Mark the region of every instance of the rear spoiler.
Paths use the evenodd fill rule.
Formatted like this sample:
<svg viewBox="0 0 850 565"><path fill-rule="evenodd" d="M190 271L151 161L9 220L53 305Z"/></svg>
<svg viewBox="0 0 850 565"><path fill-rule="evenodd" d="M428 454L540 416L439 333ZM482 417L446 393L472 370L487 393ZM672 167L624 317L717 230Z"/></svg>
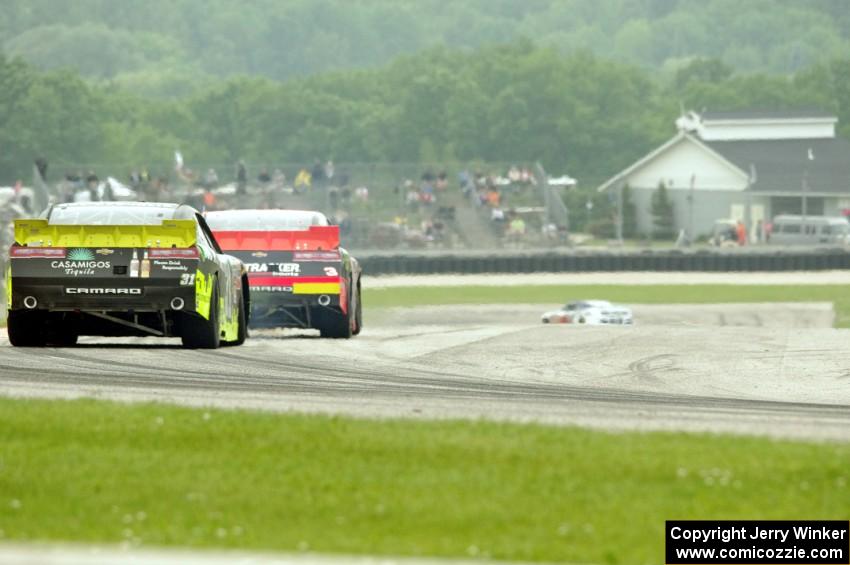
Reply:
<svg viewBox="0 0 850 565"><path fill-rule="evenodd" d="M16 219L14 223L15 243L21 246L48 247L109 247L124 248L139 247L188 248L196 244L196 220L163 220L160 225L49 225L46 219Z"/></svg>
<svg viewBox="0 0 850 565"><path fill-rule="evenodd" d="M266 230L222 230L213 232L220 247L226 251L328 251L338 249L340 243L339 232L339 226L311 226L306 230L288 231Z"/></svg>

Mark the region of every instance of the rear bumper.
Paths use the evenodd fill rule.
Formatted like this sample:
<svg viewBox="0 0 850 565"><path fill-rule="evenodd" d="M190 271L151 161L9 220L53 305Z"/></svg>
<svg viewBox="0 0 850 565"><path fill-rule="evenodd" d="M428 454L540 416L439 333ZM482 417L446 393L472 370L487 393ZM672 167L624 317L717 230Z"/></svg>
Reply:
<svg viewBox="0 0 850 565"><path fill-rule="evenodd" d="M194 312L196 308L195 286L179 286L173 283L161 284L148 284L131 286L106 282L94 282L90 280L51 280L49 284L44 284L44 280L34 280L13 278L10 310L58 311L78 311L119 312L124 311L147 312L155 312L174 309L171 303L182 304L181 311Z"/></svg>
<svg viewBox="0 0 850 565"><path fill-rule="evenodd" d="M323 312L332 311L338 313L342 312L339 295L295 295L282 292L265 292L251 288L251 314L249 327L254 328L286 327L291 328L319 328L318 324Z"/></svg>
<svg viewBox="0 0 850 565"><path fill-rule="evenodd" d="M255 312L259 311L289 308L310 307L315 306L340 307L340 294L294 294L290 292L259 290L263 287L256 287L252 285L250 290L252 308Z"/></svg>

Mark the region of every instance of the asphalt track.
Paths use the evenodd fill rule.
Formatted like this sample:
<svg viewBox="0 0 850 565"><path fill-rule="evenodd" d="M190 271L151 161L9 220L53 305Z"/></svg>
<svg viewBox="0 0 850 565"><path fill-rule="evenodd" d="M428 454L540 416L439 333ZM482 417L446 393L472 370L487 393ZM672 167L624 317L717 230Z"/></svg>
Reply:
<svg viewBox="0 0 850 565"><path fill-rule="evenodd" d="M309 332L274 330L255 333L244 346L210 351L184 351L175 340L85 338L74 348L27 349L10 347L4 335L0 340L0 395L72 398L84 396L129 401L159 401L201 406L347 414L361 417L466 418L579 425L614 430L688 430L840 441L850 440L850 330L831 329L833 313L830 304L762 305L635 306L636 327L585 327L540 325L540 305L424 307L368 310L365 332L353 340L323 340Z"/></svg>

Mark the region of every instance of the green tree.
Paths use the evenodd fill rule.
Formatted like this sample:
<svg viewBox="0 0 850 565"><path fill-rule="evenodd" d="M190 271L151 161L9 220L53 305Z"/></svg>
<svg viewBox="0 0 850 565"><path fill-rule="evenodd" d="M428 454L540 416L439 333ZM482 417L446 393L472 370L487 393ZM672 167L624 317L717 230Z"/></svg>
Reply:
<svg viewBox="0 0 850 565"><path fill-rule="evenodd" d="M686 66L677 71L675 77L675 85L679 90L685 87L692 81L696 81L714 83L719 83L724 81L731 77L734 69L718 58L698 58L693 60Z"/></svg>
<svg viewBox="0 0 850 565"><path fill-rule="evenodd" d="M626 183L622 190L621 198L622 202L622 234L624 238L634 238L637 234L637 213L636 206L632 200L631 187Z"/></svg>
<svg viewBox="0 0 850 565"><path fill-rule="evenodd" d="M662 180L652 195L651 200L651 212L653 220L653 238L664 240L668 240L673 238L675 234L674 221L674 211L673 204L669 197L666 187Z"/></svg>

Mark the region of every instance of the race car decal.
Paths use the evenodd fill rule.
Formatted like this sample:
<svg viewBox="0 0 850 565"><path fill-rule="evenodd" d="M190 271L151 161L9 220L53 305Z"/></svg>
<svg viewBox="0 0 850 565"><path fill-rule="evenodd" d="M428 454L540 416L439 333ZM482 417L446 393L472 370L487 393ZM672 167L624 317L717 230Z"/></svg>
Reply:
<svg viewBox="0 0 850 565"><path fill-rule="evenodd" d="M339 277L290 277L267 275L258 276L249 274L249 282L252 289L267 287L290 287L293 294L340 294L340 286Z"/></svg>
<svg viewBox="0 0 850 565"><path fill-rule="evenodd" d="M209 320L210 314L210 305L212 294L214 278L212 274L207 276L198 268L195 277L196 312L204 318Z"/></svg>
<svg viewBox="0 0 850 565"><path fill-rule="evenodd" d="M245 266L248 273L279 273L283 275L299 275L301 272L301 268L298 263L286 262L281 262L279 263L245 263Z"/></svg>
<svg viewBox="0 0 850 565"><path fill-rule="evenodd" d="M13 276L52 278L59 276L78 278L106 278L116 276L126 276L132 278L172 279L180 274L194 271L197 262L194 257L180 254L191 249L131 248L123 248L110 250L109 258L97 257L94 250L82 248L66 250L62 248L38 248L14 246L11 250Z"/></svg>
<svg viewBox="0 0 850 565"><path fill-rule="evenodd" d="M293 294L340 294L340 282L335 283L297 283L293 285Z"/></svg>
<svg viewBox="0 0 850 565"><path fill-rule="evenodd" d="M80 287L65 287L65 294L74 295L143 295L143 288L110 288L96 287L92 288Z"/></svg>

